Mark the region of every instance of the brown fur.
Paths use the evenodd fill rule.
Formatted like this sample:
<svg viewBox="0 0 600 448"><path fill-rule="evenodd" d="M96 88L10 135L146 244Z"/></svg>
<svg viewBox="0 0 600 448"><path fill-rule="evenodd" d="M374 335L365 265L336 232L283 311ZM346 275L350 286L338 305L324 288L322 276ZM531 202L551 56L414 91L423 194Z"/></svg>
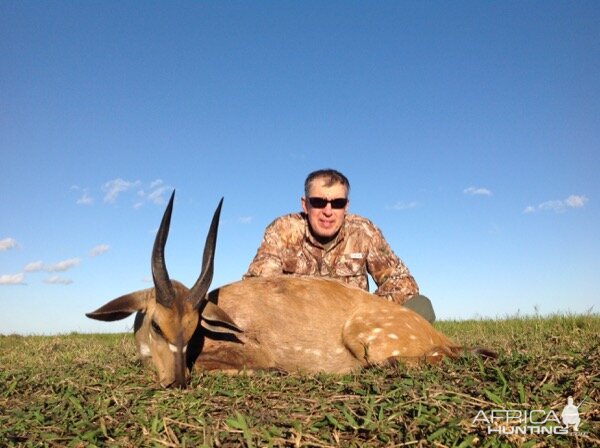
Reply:
<svg viewBox="0 0 600 448"><path fill-rule="evenodd" d="M420 359L439 348L439 356L446 355L458 346L436 330L422 317L410 310L356 288L349 287L331 280L280 276L268 278L254 278L231 284L211 292L208 298L228 314L243 332L239 337L240 341L209 341L195 363L202 366L204 358L215 354L241 351L239 368L276 368L288 371L326 372L341 373L372 364L382 363L393 357L408 360Z"/></svg>

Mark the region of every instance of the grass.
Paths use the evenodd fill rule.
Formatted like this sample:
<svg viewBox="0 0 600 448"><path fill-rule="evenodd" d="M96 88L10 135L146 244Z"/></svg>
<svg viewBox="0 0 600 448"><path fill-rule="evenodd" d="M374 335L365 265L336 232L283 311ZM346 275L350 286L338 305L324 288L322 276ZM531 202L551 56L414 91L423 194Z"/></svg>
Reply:
<svg viewBox="0 0 600 448"><path fill-rule="evenodd" d="M254 375L195 374L188 390L163 390L157 386L154 377L137 362L132 335L0 336L0 446L86 447L90 446L155 447L199 447L270 446L345 447L398 446L417 447L600 446L600 315L577 316L521 317L500 320L440 322L435 326L461 344L486 346L501 352L498 360L482 360L474 356L410 370L400 365L372 368L347 375L308 375L267 372ZM558 417L570 395L577 404L585 399L579 410L582 423L577 434L562 435L489 433L485 422L474 421L479 411L510 410L555 412ZM541 426L551 427L557 423L550 420Z"/></svg>

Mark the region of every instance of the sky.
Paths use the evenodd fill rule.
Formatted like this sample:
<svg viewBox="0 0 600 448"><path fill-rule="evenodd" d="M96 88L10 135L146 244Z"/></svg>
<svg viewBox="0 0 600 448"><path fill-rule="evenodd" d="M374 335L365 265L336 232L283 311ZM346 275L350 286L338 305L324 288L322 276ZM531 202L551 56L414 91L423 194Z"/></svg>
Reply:
<svg viewBox="0 0 600 448"><path fill-rule="evenodd" d="M190 2L22 1L4 0L0 10L0 334L50 334L129 331L133 318L111 323L89 320L84 314L125 293L151 287L149 255L170 192L177 192L166 256L170 275L191 286L199 275L204 239L219 198L225 197L218 240L213 288L241 279L255 254L267 225L278 216L299 210L305 176L315 169L336 168L351 181L350 210L374 221L433 304L439 319L503 318L518 315L599 312L600 304L600 5L594 1L443 2L429 1L266 1Z"/></svg>

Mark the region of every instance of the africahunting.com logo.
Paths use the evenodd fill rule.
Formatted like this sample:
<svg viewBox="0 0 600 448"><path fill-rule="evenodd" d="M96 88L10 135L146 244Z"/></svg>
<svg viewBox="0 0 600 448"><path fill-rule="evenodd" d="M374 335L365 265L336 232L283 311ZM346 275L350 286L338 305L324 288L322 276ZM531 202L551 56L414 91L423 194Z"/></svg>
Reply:
<svg viewBox="0 0 600 448"><path fill-rule="evenodd" d="M553 410L543 410L539 409L531 410L501 409L495 409L487 411L480 410L472 421L472 425L484 425L487 429L487 434L515 435L517 434L524 435L530 434L567 435L583 434L578 430L581 420L579 413L579 409L583 403L583 401L577 405L574 404L572 397L568 397L567 403L559 413Z"/></svg>

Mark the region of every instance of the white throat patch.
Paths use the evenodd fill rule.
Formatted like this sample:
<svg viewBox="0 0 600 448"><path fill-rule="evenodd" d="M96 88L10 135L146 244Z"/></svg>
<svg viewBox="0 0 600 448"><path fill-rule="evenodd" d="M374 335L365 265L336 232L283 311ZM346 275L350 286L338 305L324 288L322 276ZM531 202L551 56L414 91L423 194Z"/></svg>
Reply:
<svg viewBox="0 0 600 448"><path fill-rule="evenodd" d="M151 356L151 352L149 347L146 343L142 343L141 345L140 343L139 349L141 356L145 357L149 357Z"/></svg>

